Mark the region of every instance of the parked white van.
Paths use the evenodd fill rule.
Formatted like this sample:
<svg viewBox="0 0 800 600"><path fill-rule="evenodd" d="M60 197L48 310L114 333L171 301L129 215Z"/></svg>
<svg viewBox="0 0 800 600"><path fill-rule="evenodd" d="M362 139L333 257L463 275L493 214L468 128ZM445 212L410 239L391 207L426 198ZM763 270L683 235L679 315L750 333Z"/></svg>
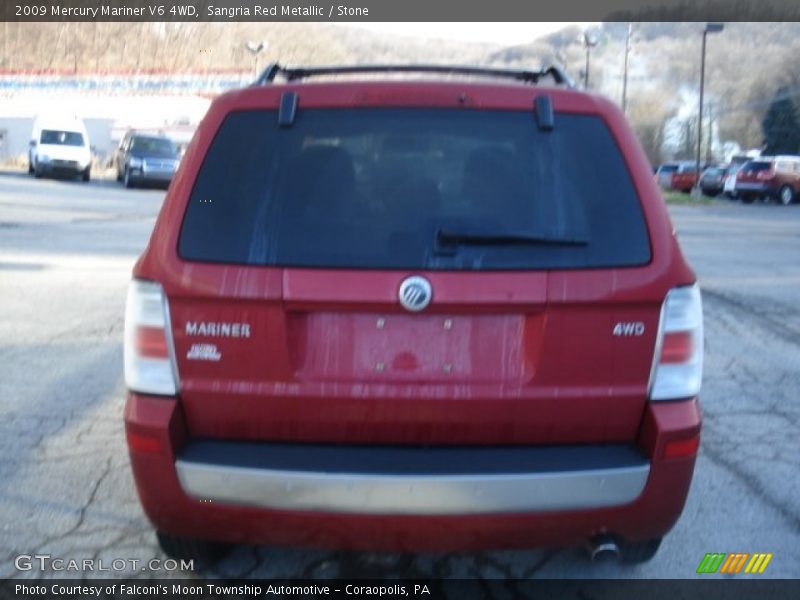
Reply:
<svg viewBox="0 0 800 600"><path fill-rule="evenodd" d="M76 118L36 118L29 146L29 162L28 171L38 178L48 174L53 175L80 175L83 181L89 181L91 168L91 155L89 138L83 120Z"/></svg>

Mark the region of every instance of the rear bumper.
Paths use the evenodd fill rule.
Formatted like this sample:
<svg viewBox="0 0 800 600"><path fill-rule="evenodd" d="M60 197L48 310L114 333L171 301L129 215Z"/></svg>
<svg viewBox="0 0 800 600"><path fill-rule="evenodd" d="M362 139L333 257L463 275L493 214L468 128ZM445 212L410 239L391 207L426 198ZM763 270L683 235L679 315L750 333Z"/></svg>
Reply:
<svg viewBox="0 0 800 600"><path fill-rule="evenodd" d="M80 174L88 167L84 166L83 167L76 161L51 161L47 162L40 162L38 166L40 173L50 175L70 175L72 176Z"/></svg>
<svg viewBox="0 0 800 600"><path fill-rule="evenodd" d="M701 419L696 400L648 405L637 446L605 446L473 448L438 449L421 463L423 449L295 446L284 444L247 444L188 441L179 404L175 399L129 394L126 409L126 428L134 477L144 510L157 528L172 534L227 541L360 549L415 550L468 550L577 544L598 533L609 532L630 540L648 539L666 534L681 513L691 480L695 457L664 458L666 442L697 437Z"/></svg>
<svg viewBox="0 0 800 600"><path fill-rule="evenodd" d="M777 186L768 182L737 182L735 188L736 192L741 195L760 195L773 196L777 195L778 190Z"/></svg>
<svg viewBox="0 0 800 600"><path fill-rule="evenodd" d="M723 191L723 183L701 183L700 187L703 192L707 192L720 193Z"/></svg>
<svg viewBox="0 0 800 600"><path fill-rule="evenodd" d="M189 443L176 461L178 477L184 491L193 498L214 502L251 506L265 509L341 513L401 515L451 515L492 514L597 508L625 504L634 500L643 491L649 472L649 461L634 448L619 445L564 447L415 448L244 443L206 441Z"/></svg>
<svg viewBox="0 0 800 600"><path fill-rule="evenodd" d="M156 184L161 183L170 183L174 175L174 171L159 171L136 169L131 169L129 175L131 180L137 183L152 183Z"/></svg>

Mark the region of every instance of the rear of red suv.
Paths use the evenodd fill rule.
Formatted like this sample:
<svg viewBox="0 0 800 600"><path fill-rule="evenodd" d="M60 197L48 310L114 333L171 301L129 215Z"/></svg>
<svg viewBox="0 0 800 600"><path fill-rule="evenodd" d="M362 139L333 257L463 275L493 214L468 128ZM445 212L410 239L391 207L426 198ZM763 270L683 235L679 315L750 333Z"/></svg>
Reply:
<svg viewBox="0 0 800 600"><path fill-rule="evenodd" d="M774 198L784 205L792 204L800 188L800 157L794 156L779 156L775 157L762 157L746 162L737 174L735 188L737 193L745 203L751 203L758 198L769 199Z"/></svg>
<svg viewBox="0 0 800 600"><path fill-rule="evenodd" d="M700 417L697 401L702 375L702 308L695 278L682 256L646 158L620 112L603 98L541 81L539 73L444 70L448 77L396 81L331 79L313 83L314 70L275 70L269 75L286 77L216 98L182 162L130 287L126 315L125 374L129 390L125 416L132 468L141 501L168 554L206 556L220 541L395 550L463 550L581 544L618 549L630 561L649 559L680 514L689 488L699 441Z"/></svg>

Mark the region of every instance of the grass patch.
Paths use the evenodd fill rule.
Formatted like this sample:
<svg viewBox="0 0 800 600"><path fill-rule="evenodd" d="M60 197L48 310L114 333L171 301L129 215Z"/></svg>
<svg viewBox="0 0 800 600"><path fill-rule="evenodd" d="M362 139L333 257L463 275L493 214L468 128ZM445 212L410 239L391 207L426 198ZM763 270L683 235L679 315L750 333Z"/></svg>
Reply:
<svg viewBox="0 0 800 600"><path fill-rule="evenodd" d="M662 191L663 198L668 205L707 205L713 203L716 199L706 196L701 196L697 198L694 197L690 194L686 194L681 192L669 191Z"/></svg>

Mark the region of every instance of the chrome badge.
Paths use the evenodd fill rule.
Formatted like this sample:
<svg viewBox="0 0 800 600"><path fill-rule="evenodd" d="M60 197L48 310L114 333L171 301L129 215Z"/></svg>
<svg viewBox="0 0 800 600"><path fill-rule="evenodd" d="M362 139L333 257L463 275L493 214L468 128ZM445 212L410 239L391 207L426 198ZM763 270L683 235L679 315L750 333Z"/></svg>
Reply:
<svg viewBox="0 0 800 600"><path fill-rule="evenodd" d="M418 312L423 310L430 304L432 297L432 288L428 280L420 276L410 276L401 283L398 293L398 297L401 305L410 312Z"/></svg>

